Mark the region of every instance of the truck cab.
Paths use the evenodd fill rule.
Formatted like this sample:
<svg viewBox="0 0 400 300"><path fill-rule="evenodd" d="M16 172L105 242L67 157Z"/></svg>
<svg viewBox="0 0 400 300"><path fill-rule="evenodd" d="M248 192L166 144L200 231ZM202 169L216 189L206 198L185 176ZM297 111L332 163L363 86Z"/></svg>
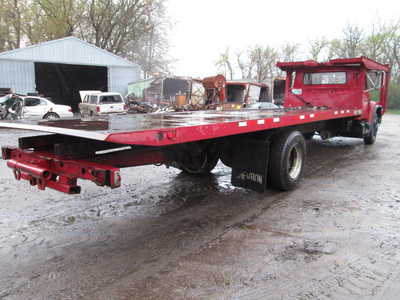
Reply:
<svg viewBox="0 0 400 300"><path fill-rule="evenodd" d="M379 63L365 57L341 59L334 59L323 63L319 63L315 61L293 62L284 62L276 64L287 73L284 101L284 107L290 108L301 107L317 107L337 110L338 115L344 111L355 109L360 111L360 117L351 120L346 124L346 128L338 132L330 132L328 137L338 135L352 137L366 137L372 131L377 131L377 127L386 109L387 96L390 77L390 67Z"/></svg>

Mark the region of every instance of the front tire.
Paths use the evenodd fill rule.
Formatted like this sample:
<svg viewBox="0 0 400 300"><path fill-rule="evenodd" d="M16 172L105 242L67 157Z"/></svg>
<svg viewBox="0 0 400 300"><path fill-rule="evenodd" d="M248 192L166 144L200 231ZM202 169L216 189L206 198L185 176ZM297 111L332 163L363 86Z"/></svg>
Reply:
<svg viewBox="0 0 400 300"><path fill-rule="evenodd" d="M363 138L365 146L366 145L371 145L375 143L378 131L379 125L379 123L377 115L375 113L374 118L372 124L370 124L370 129L367 135Z"/></svg>
<svg viewBox="0 0 400 300"><path fill-rule="evenodd" d="M301 132L297 131L290 132L285 132L275 136L272 141L269 164L269 183L273 188L285 191L293 190L298 184L301 179L306 157L306 145L305 140Z"/></svg>

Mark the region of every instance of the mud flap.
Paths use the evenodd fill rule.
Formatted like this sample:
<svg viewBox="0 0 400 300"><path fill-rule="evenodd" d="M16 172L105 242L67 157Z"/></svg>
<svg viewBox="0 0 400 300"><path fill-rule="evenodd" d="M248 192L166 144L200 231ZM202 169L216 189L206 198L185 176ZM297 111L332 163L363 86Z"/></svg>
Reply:
<svg viewBox="0 0 400 300"><path fill-rule="evenodd" d="M267 187L267 178L268 166L270 143L268 139L257 140L255 139L247 139L235 143L233 151L232 174L231 181L233 185L253 190L259 192L264 192Z"/></svg>

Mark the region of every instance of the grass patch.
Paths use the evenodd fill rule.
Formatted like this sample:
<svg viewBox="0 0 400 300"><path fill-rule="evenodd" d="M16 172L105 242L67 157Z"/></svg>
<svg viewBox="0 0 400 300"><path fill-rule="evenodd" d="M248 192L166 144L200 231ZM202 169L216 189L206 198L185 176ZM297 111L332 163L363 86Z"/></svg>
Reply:
<svg viewBox="0 0 400 300"><path fill-rule="evenodd" d="M387 109L387 113L394 114L399 114L400 116L400 110L393 109L389 109L388 111Z"/></svg>

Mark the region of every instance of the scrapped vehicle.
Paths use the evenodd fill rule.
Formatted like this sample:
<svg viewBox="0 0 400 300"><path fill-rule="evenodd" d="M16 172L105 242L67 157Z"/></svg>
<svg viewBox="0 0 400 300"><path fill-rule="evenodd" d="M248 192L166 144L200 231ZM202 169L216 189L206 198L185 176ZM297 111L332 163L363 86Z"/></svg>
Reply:
<svg viewBox="0 0 400 300"><path fill-rule="evenodd" d="M130 83L128 85L128 95L131 100L142 102L146 102L150 104L155 104L158 106L165 106L174 105L176 101L176 96L185 96L185 100L189 99L190 95L191 87L191 79L184 77L171 77L157 77L153 78Z"/></svg>
<svg viewBox="0 0 400 300"><path fill-rule="evenodd" d="M157 111L158 107L156 104L151 104L147 102L134 100L130 100L128 96L127 99L128 104L129 102L129 113L149 113Z"/></svg>
<svg viewBox="0 0 400 300"><path fill-rule="evenodd" d="M23 115L23 118L28 119L44 119L51 120L63 118L73 118L73 113L71 107L66 105L60 105L54 103L48 99L42 97L34 96L22 96L23 102L23 107L22 111Z"/></svg>
<svg viewBox="0 0 400 300"><path fill-rule="evenodd" d="M79 106L80 113L82 118L110 114L124 114L128 112L128 107L125 102L121 94L113 92L89 91L80 91L82 101Z"/></svg>
<svg viewBox="0 0 400 300"><path fill-rule="evenodd" d="M8 94L1 97L0 98L0 119L3 120L15 120L20 119L22 118L23 108L23 100L20 96L12 94Z"/></svg>
<svg viewBox="0 0 400 300"><path fill-rule="evenodd" d="M254 104L258 102L264 102L268 101L269 88L266 84L249 81L226 81L226 97L225 102L223 105L224 109L239 109L246 106Z"/></svg>
<svg viewBox="0 0 400 300"><path fill-rule="evenodd" d="M205 89L206 100L205 103L210 105L213 104L219 109L224 110L235 110L245 108L249 106L255 108L261 108L261 105L255 105L258 103L270 101L269 96L269 88L267 84L244 80L236 81L227 81L223 75L216 75L218 76L208 77L203 79L203 85ZM264 109L268 107L268 105L264 105Z"/></svg>
<svg viewBox="0 0 400 300"><path fill-rule="evenodd" d="M12 89L10 88L1 88L0 86L0 97L7 96L5 95L13 94Z"/></svg>
<svg viewBox="0 0 400 300"><path fill-rule="evenodd" d="M116 188L121 185L120 168L144 165L164 165L177 168L189 174L205 174L213 170L219 160L232 170L231 175L232 185L262 192L269 188L287 191L296 188L301 181L306 159L306 140L317 134L323 139L339 136L363 139L365 145L374 145L382 118L386 110L391 67L364 57L355 58L335 59L321 63L315 61L281 62L276 65L287 74L284 97L284 107L272 109L247 109L220 111L191 111L156 114L126 115L116 118L99 119L92 122L56 120L44 125L0 122L0 127L15 128L52 133L54 134L19 138L19 148L10 146L2 147L2 156L18 181L22 179L44 191L46 187L70 194L79 193L78 179L90 180L101 186Z"/></svg>
<svg viewBox="0 0 400 300"><path fill-rule="evenodd" d="M286 79L284 78L275 78L273 81L272 98L272 102L277 105L283 105L284 95L285 97L285 91Z"/></svg>

